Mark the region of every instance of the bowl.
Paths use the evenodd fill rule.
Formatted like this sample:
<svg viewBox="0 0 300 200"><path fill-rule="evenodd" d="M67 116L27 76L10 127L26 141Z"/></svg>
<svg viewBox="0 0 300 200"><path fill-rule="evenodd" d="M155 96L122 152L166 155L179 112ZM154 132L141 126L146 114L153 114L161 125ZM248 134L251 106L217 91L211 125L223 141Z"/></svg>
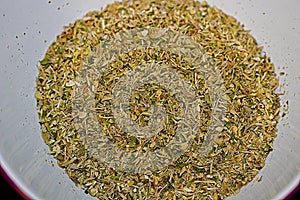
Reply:
<svg viewBox="0 0 300 200"><path fill-rule="evenodd" d="M1 2L0 15L0 105L0 160L2 170L13 183L16 188L28 199L95 199L74 185L62 168L58 167L56 161L49 153L49 149L42 139L37 111L36 100L34 96L36 84L35 80L38 73L37 64L43 57L48 47L63 30L63 27L83 17L86 12L99 9L112 1L108 0L97 1L93 0L51 1L30 0L26 1L8 0ZM245 26L257 40L276 67L276 72L280 81L280 85L276 92L280 94L281 108L277 136L274 142L273 150L266 159L265 165L253 180L241 189L240 193L227 198L229 199L284 199L295 190L300 180L300 89L300 15L299 11L300 2L295 0L285 2L277 0L267 0L263 1L255 0L244 1L226 0L208 0L208 4L216 6L245 25ZM257 181L258 177L262 177L261 181Z"/></svg>

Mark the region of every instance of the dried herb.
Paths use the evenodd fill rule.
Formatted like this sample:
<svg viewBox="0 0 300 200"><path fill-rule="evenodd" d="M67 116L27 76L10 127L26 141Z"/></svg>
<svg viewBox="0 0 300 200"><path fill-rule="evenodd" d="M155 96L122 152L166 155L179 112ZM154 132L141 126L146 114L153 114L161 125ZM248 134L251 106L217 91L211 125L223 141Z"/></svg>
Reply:
<svg viewBox="0 0 300 200"><path fill-rule="evenodd" d="M108 4L104 10L89 12L85 17L66 27L48 49L44 58L40 61L39 72L37 79L36 96L43 140L49 145L51 154L57 159L58 165L65 169L70 178L80 187L101 199L223 199L238 192L241 187L251 181L264 165L264 161L272 148L272 144L276 136L276 127L280 105L275 90L278 84L273 65L268 57L261 54L262 48L243 26L235 19L225 14L216 7L211 7L206 3L189 0L181 1L130 0ZM132 120L145 127L149 121L149 105L156 103L162 104L170 115L170 122L162 132L148 139L144 140L124 134L114 126L114 119L109 116L112 84L108 84L109 81L144 62L155 62L173 63L191 84L200 88L196 93L203 94L201 128L190 149L173 163L161 170L148 174L131 174L113 169L100 162L91 155L81 137L80 128L74 123L73 100L77 75L90 55L101 42L121 31L146 27L166 28L189 36L201 46L212 58L224 81L229 99L224 127L210 154L200 158L195 150L203 141L210 121L210 101L204 79L199 75L199 82L193 81L193 63L188 63L183 58L162 50L141 49L121 55L115 62L108 64L112 72L101 79L97 92L98 107L99 121L106 128L105 135L117 146L134 152L145 147L150 151L165 145L171 140L176 129L176 120L180 115L181 111L177 101L163 85L145 85L132 94L130 106ZM79 119L84 119L88 113L78 113Z"/></svg>

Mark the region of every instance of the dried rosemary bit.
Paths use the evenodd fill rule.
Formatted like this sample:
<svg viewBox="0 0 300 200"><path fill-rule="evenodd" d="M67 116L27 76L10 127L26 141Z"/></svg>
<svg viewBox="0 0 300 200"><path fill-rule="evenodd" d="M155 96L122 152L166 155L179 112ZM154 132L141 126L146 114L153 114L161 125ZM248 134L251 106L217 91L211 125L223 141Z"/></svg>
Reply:
<svg viewBox="0 0 300 200"><path fill-rule="evenodd" d="M43 139L49 146L50 152L57 160L58 165L65 169L71 180L88 193L102 199L223 199L239 192L240 188L252 180L264 165L264 161L272 148L272 144L276 136L279 108L279 99L275 92L278 84L273 65L268 57L262 54L262 48L243 26L234 18L225 14L218 8L209 6L206 2L187 0L156 1L152 0L126 0L107 5L103 10L90 12L85 16L66 27L49 48L40 63L35 96L36 97ZM142 64L153 61L173 66L193 87L197 88L196 93L202 98L199 102L200 128L190 148L181 156L165 168L149 173L127 173L113 169L96 159L87 147L87 141L82 138L83 133L89 135L92 142L94 138L92 131L82 128L89 122L90 112L97 112L98 120L107 138L117 147L126 149L128 152L151 151L158 149L170 142L176 133L176 125L183 109L165 85L151 84L145 85L132 93L130 103L130 118L142 127L147 125L151 117L150 106L156 104L161 104L167 111L168 122L164 130L150 138L142 139L126 135L116 124L111 112L112 90L114 85L125 72L132 70ZM198 43L211 58L222 77L228 98L225 126L219 128L220 134L211 152L205 157L200 157L196 150L203 142L211 122L211 101L204 76L194 72L194 63L186 61L184 57L163 50L142 48L119 55L114 61L105 66L111 71L97 83L97 87L88 89L95 91L97 103L94 110L84 110L75 113L85 102L74 102L75 89L81 82L77 80L85 62L92 64L95 60L90 56L98 45L110 45L102 43L122 31L148 27L163 28L186 35ZM151 38L160 37L161 33L152 33ZM83 96L88 91L82 91ZM79 107L74 109L74 105Z"/></svg>

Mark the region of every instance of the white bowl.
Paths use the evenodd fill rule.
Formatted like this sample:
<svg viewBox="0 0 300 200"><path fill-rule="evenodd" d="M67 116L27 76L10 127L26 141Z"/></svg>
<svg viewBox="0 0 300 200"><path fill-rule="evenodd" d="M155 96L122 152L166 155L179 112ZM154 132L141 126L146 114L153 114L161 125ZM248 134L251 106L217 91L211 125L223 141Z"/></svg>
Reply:
<svg viewBox="0 0 300 200"><path fill-rule="evenodd" d="M34 97L35 87L35 81L38 71L36 66L50 44L63 30L64 26L82 17L86 12L99 9L111 1L107 0L97 1L90 0L86 1L76 0L69 1L63 0L52 2L37 0L18 1L14 0L1 1L0 14L0 133L0 156L1 166L5 172L21 191L31 199L93 199L71 181L63 170L57 166L56 161L48 154L49 149L42 139L37 112L36 101ZM253 181L242 188L238 195L230 197L228 199L283 199L299 184L300 176L300 89L300 6L300 1L294 0L287 1L271 0L262 1L258 0L241 1L231 0L208 0L209 5L215 5L230 15L235 17L249 29L267 54L275 65L277 73L284 71L286 75L280 77L280 86L277 91L284 94L281 97L281 106L288 104L289 111L288 115L280 119L278 126L278 135L274 143L274 149L267 158L266 165L256 177L262 176L262 182Z"/></svg>

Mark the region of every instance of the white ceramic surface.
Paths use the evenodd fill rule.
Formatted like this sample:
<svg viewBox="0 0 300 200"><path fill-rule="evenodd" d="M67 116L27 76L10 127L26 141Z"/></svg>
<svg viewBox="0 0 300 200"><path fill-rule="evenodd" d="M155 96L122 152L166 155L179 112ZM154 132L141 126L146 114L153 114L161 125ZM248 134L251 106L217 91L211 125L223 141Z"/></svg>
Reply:
<svg viewBox="0 0 300 200"><path fill-rule="evenodd" d="M35 96L35 79L38 72L36 66L50 44L62 31L64 26L82 17L86 12L99 9L111 1L107 0L96 1L92 0L81 1L77 0L68 1L64 0L48 2L48 0L29 0L25 1L11 0L2 0L0 5L0 158L1 166L21 190L33 199L94 199L76 187L52 157L48 155L49 149L42 140L38 120ZM245 186L237 196L228 197L231 199L283 199L299 183L300 177L300 93L300 1L294 0L281 1L277 0L247 0L243 1L229 0L208 0L209 5L215 5L230 15L235 17L249 29L261 45L265 47L265 51L275 65L278 73L283 71L288 75L279 77L281 86L277 92L285 92L281 99L282 105L288 101L289 111L288 115L279 122L278 136L274 143L274 149L267 158L266 165L257 176L262 176L262 182L254 181Z"/></svg>

